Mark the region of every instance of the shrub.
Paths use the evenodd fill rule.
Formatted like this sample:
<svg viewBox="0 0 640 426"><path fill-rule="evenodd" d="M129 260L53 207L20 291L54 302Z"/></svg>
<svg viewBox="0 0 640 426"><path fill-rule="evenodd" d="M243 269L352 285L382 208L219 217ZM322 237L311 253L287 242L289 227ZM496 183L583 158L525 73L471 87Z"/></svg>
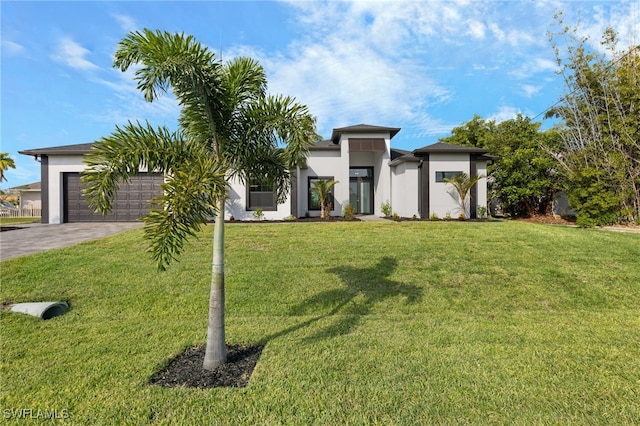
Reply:
<svg viewBox="0 0 640 426"><path fill-rule="evenodd" d="M253 213L253 217L257 220L263 220L264 218L264 216L263 209L259 208L256 208Z"/></svg>
<svg viewBox="0 0 640 426"><path fill-rule="evenodd" d="M400 218L397 212L393 212L392 217L393 220L399 220Z"/></svg>
<svg viewBox="0 0 640 426"><path fill-rule="evenodd" d="M439 217L436 212L432 212L430 216L430 220L435 221L439 220Z"/></svg>
<svg viewBox="0 0 640 426"><path fill-rule="evenodd" d="M343 215L346 219L350 220L354 219L355 215L355 210L352 204L350 203L346 203L343 209Z"/></svg>
<svg viewBox="0 0 640 426"><path fill-rule="evenodd" d="M389 201L388 200L384 203L382 203L381 208L384 217L388 217L391 216L392 211L392 207Z"/></svg>
<svg viewBox="0 0 640 426"><path fill-rule="evenodd" d="M477 209L477 213L479 218L481 219L485 219L487 214L487 207L483 206L478 206Z"/></svg>
<svg viewBox="0 0 640 426"><path fill-rule="evenodd" d="M576 225L587 227L609 225L618 222L621 217L621 212L622 194L617 192L614 184L604 171L593 168L587 168L571 175L571 181L567 193L570 204L576 211Z"/></svg>

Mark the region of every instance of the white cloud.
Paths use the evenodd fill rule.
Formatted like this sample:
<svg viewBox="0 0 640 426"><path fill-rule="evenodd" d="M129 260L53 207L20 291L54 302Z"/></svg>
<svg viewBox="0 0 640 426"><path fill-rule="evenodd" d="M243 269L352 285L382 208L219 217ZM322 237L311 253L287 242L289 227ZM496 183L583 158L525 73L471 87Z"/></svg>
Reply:
<svg viewBox="0 0 640 426"><path fill-rule="evenodd" d="M638 37L640 33L640 3L636 0L613 1L601 2L594 4L587 2L582 3L580 7L571 8L559 6L558 10L563 10L561 15L562 23L558 26L557 22L550 28L555 32L561 32L565 26L571 31L575 30L576 39L587 39L590 47L601 53L609 54L601 43L603 33L607 27L613 28L618 35L618 49L624 51L634 44L638 44ZM564 39L560 37L554 40L562 48L564 44Z"/></svg>
<svg viewBox="0 0 640 426"><path fill-rule="evenodd" d="M434 118L425 113L417 117L411 124L417 130L416 134L408 134L407 137L412 138L423 138L431 136L441 136L450 134L452 129L460 125L459 123L447 123L439 119Z"/></svg>
<svg viewBox="0 0 640 426"><path fill-rule="evenodd" d="M91 53L89 50L67 37L63 37L59 42L55 50L51 56L54 60L65 65L77 70L85 71L99 69L97 65L84 58Z"/></svg>
<svg viewBox="0 0 640 426"><path fill-rule="evenodd" d="M525 97L530 98L531 98L540 93L542 86L538 86L526 84L524 84L520 86Z"/></svg>
<svg viewBox="0 0 640 426"><path fill-rule="evenodd" d="M116 20L120 27L124 32L128 32L135 31L138 27L135 21L132 17L125 15L115 14L110 15Z"/></svg>
<svg viewBox="0 0 640 426"><path fill-rule="evenodd" d="M583 20L584 23L578 27L578 34L589 38L593 47L597 50L604 52L605 50L604 46L600 44L604 30L609 27L613 28L618 34L620 49L625 50L633 43L637 44L640 31L640 2L624 0L623 1L609 2L595 6L589 11L592 16L591 19Z"/></svg>
<svg viewBox="0 0 640 426"><path fill-rule="evenodd" d="M512 119L515 119L519 113L522 113L522 111L516 107L503 105L503 106L498 107L498 110L487 118L488 121L493 120L498 123Z"/></svg>
<svg viewBox="0 0 640 426"><path fill-rule="evenodd" d="M557 63L550 59L537 57L524 61L516 68L510 71L509 74L514 77L520 79L525 79L537 74L541 74L552 75L559 70Z"/></svg>
<svg viewBox="0 0 640 426"><path fill-rule="evenodd" d="M2 52L8 55L19 55L24 53L25 52L25 48L21 45L15 42L8 40L2 40Z"/></svg>
<svg viewBox="0 0 640 426"><path fill-rule="evenodd" d="M331 131L329 127L364 122L382 124L403 122L412 123L424 134L439 134L454 127L434 119L438 106L452 101L453 94L445 68L452 73L468 70L498 71L516 65L511 74L521 79L548 70L554 62L543 58L530 60L532 48L539 49L546 41L544 29L518 4L509 3L497 6L491 3L472 1L444 2L401 1L389 2L368 0L348 2L289 2L298 13L295 18L300 24L313 29L306 37L293 43L277 57L260 58L269 73L270 88L276 92L291 94L307 105L319 119L319 127L322 134ZM528 62L520 67L521 58ZM546 14L546 9L535 13Z"/></svg>
<svg viewBox="0 0 640 426"><path fill-rule="evenodd" d="M446 89L434 83L420 65L401 58L392 58L381 54L361 40L346 40L330 37L319 43L301 47L289 57L267 62L267 69L271 71L270 89L277 93L285 93L295 96L309 107L319 118L319 128L326 133L332 127L363 122L371 124L386 124L393 121L413 119L419 107L429 103L433 104L445 101L448 94Z"/></svg>
<svg viewBox="0 0 640 426"><path fill-rule="evenodd" d="M137 88L134 78L136 67L130 67L125 73L118 70L110 70L109 75L110 79L94 79L96 83L109 87L113 92L113 97L105 101L103 110L91 116L92 119L102 122L118 124L122 124L128 121L148 121L155 124L166 124L173 128L180 113L180 108L172 93L162 94L152 102L145 101L142 94Z"/></svg>
<svg viewBox="0 0 640 426"><path fill-rule="evenodd" d="M469 20L468 22L469 30L468 32L473 38L478 39L484 39L485 37L486 28L484 24L482 22L475 20Z"/></svg>

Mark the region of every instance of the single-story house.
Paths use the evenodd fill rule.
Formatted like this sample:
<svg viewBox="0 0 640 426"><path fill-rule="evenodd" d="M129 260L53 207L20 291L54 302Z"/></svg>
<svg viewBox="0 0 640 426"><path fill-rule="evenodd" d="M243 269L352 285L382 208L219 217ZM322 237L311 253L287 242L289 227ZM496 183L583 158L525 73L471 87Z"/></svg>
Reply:
<svg viewBox="0 0 640 426"><path fill-rule="evenodd" d="M263 182L231 182L225 218L233 217L237 220L252 220L255 210L261 209L265 219L282 219L288 216L320 216L320 207L311 190L314 180L336 180L332 195L332 215L342 215L343 209L350 202L357 215L382 215L382 204L388 202L394 212L403 217L429 217L434 214L441 218L449 215L455 219L461 214L459 198L452 185L443 180L462 172L471 176L486 175L487 162L491 160L485 149L439 143L408 151L391 148L391 139L402 129L398 128L361 124L334 129L330 139L319 142L313 146L305 164L294 171L291 190L284 203L276 204L273 189ZM120 188L113 212L106 216L92 212L87 205L81 192L80 172L86 167L82 160L84 154L90 151L92 143L20 151L21 154L33 156L41 162L42 206L43 223L58 223L84 221L134 221L149 210L149 200L161 194L164 176L157 173L142 173ZM487 206L487 183L484 177L471 190L467 204L467 217L476 217L477 206Z"/></svg>
<svg viewBox="0 0 640 426"><path fill-rule="evenodd" d="M41 182L36 182L11 188L10 191L15 191L19 196L19 209L41 210Z"/></svg>

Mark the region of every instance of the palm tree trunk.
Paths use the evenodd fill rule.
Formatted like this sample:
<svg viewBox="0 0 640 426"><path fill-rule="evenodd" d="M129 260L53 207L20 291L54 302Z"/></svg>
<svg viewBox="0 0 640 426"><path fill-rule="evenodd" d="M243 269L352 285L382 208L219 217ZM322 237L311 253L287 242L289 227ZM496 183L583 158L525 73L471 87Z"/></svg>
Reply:
<svg viewBox="0 0 640 426"><path fill-rule="evenodd" d="M204 370L212 370L216 367L226 362L227 358L225 335L224 314L225 305L224 288L224 221L225 201L224 197L220 197L218 201L218 212L215 221L213 239L212 277L210 293L207 338L205 354L203 366Z"/></svg>

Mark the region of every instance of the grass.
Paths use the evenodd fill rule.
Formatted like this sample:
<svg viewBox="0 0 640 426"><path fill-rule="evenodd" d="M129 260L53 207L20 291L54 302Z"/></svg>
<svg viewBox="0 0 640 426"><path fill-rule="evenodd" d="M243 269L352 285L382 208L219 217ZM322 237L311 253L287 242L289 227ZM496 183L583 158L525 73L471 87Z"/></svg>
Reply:
<svg viewBox="0 0 640 426"><path fill-rule="evenodd" d="M148 385L149 377L183 349L205 342L212 227L208 227L177 264L161 274L150 261L140 229L93 242L1 262L1 301L71 300L72 309L63 316L46 321L2 311L1 407L5 418L15 416L13 410L56 410L74 424L520 424L638 424L640 409L640 236L596 230L507 222L468 223L388 222L362 223L229 225L226 230L227 340L233 343L266 343L249 386L241 389L167 389Z"/></svg>
<svg viewBox="0 0 640 426"><path fill-rule="evenodd" d="M0 225L10 225L21 224L38 223L42 220L41 219L40 217L0 217Z"/></svg>

